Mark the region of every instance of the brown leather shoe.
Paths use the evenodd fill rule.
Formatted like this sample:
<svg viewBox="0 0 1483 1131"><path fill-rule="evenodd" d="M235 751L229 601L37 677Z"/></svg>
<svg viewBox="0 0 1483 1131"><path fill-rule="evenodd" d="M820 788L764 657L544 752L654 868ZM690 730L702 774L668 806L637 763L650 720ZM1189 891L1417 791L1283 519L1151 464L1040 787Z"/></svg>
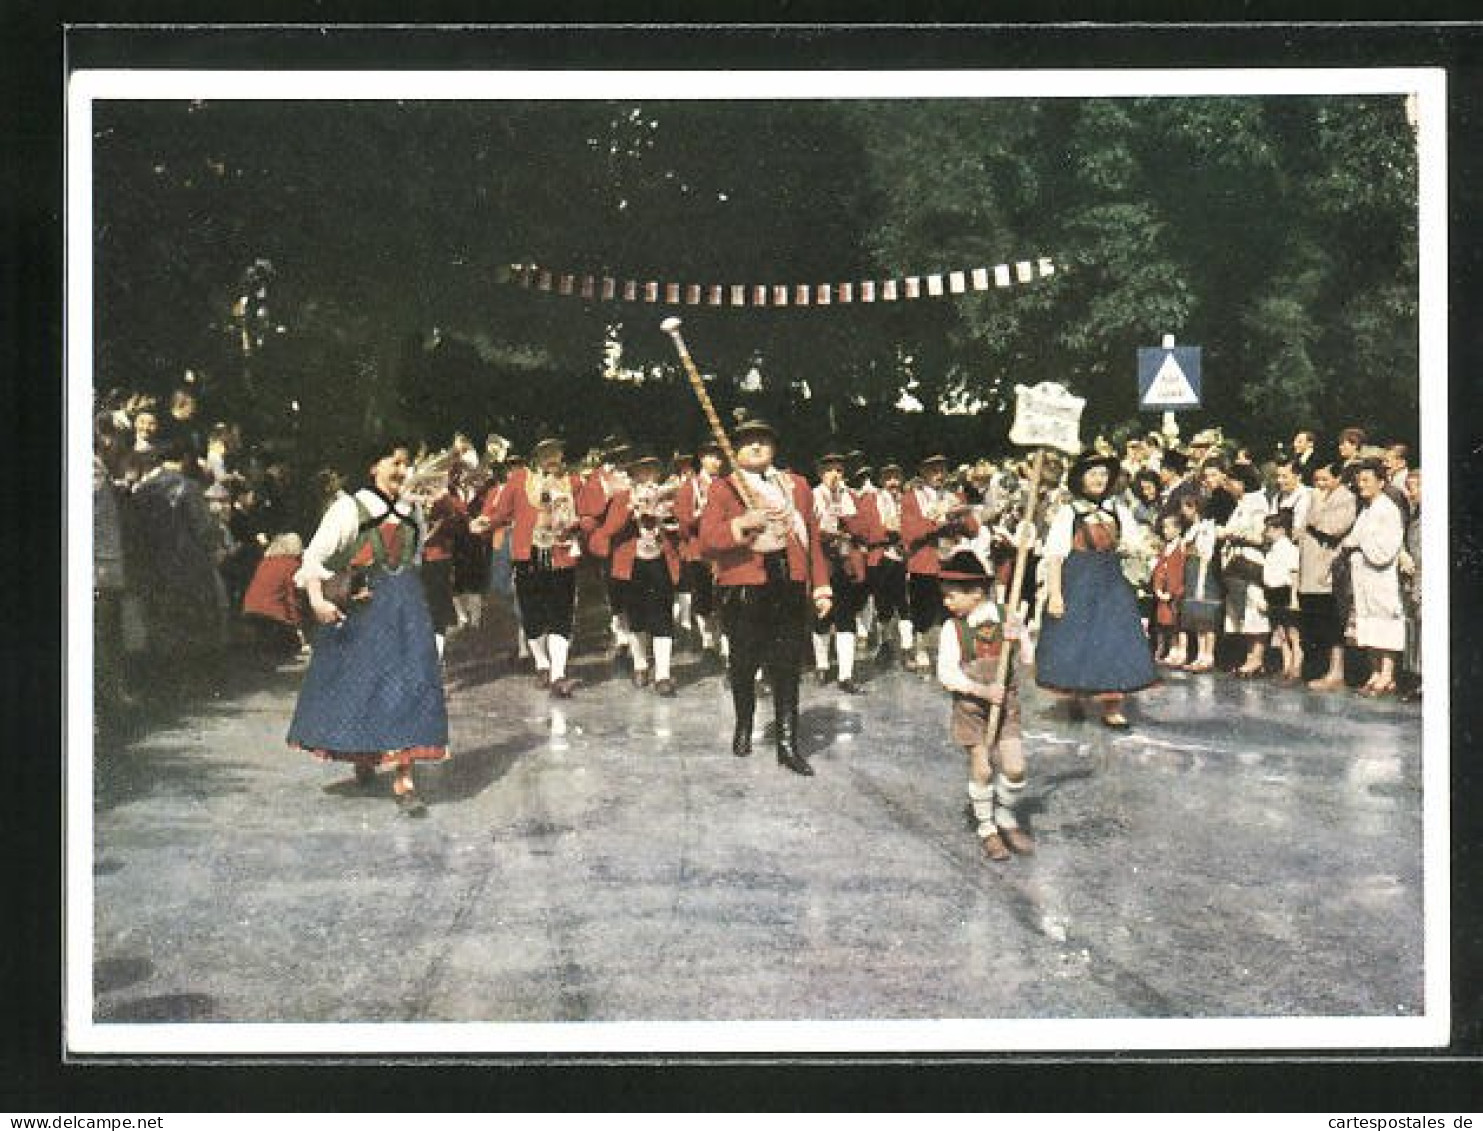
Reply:
<svg viewBox="0 0 1483 1131"><path fill-rule="evenodd" d="M552 697L565 699L571 698L578 681L571 677L565 677L551 683L550 688Z"/></svg>
<svg viewBox="0 0 1483 1131"><path fill-rule="evenodd" d="M542 669L537 672L536 678L537 686L541 689L548 689L551 685L551 677L548 669Z"/></svg>
<svg viewBox="0 0 1483 1131"><path fill-rule="evenodd" d="M647 686L651 679L651 674L650 669L635 669L632 675L632 682L634 687L641 689Z"/></svg>
<svg viewBox="0 0 1483 1131"><path fill-rule="evenodd" d="M674 697L676 693L676 689L673 680L669 678L667 678L656 681L655 688L657 694L662 697Z"/></svg>
<svg viewBox="0 0 1483 1131"><path fill-rule="evenodd" d="M1011 852L1018 855L1033 855L1035 848L1033 839L1027 832L1017 827L1006 827L999 830L1001 839Z"/></svg>
<svg viewBox="0 0 1483 1131"><path fill-rule="evenodd" d="M984 855L991 861L1000 862L1006 861L1011 858L1011 853L998 832L994 832L982 838L981 843Z"/></svg>

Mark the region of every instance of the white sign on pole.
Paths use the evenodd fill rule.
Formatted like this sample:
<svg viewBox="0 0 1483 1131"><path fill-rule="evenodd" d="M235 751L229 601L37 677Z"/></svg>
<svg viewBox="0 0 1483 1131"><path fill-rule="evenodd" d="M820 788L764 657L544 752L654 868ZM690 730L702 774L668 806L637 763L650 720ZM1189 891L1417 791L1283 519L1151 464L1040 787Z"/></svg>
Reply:
<svg viewBox="0 0 1483 1131"><path fill-rule="evenodd" d="M1078 454L1082 447L1079 437L1079 422L1086 400L1072 394L1061 385L1043 381L1032 388L1016 384L1016 411L1014 423L1009 435L1011 442L1021 446L1053 448L1073 456Z"/></svg>

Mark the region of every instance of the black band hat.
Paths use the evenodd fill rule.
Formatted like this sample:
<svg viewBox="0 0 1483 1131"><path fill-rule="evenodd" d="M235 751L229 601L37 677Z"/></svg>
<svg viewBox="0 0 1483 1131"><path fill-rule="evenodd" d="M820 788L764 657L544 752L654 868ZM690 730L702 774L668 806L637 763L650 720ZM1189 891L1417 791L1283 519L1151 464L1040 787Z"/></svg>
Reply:
<svg viewBox="0 0 1483 1131"><path fill-rule="evenodd" d="M880 479L883 481L893 473L899 478L904 478L904 471L902 467L899 463L889 462L882 465L879 470Z"/></svg>
<svg viewBox="0 0 1483 1131"><path fill-rule="evenodd" d="M843 470L846 466L848 462L848 457L844 454L837 452L829 452L819 456L817 462L818 466L821 470L832 465L837 465Z"/></svg>
<svg viewBox="0 0 1483 1131"><path fill-rule="evenodd" d="M776 447L777 439L777 432L770 424L760 418L752 418L739 423L733 430L733 435L738 444L748 442L746 438L762 436Z"/></svg>
<svg viewBox="0 0 1483 1131"><path fill-rule="evenodd" d="M657 468L661 466L662 462L652 450L647 448L640 448L633 451L629 458L625 461L625 467L632 469L646 465L651 465Z"/></svg>
<svg viewBox="0 0 1483 1131"><path fill-rule="evenodd" d="M700 458L707 454L712 454L724 459L725 455L724 451L720 444L713 439L709 439L700 443L695 450L695 457L698 463Z"/></svg>
<svg viewBox="0 0 1483 1131"><path fill-rule="evenodd" d="M949 559L942 563L938 576L941 582L978 583L987 589L992 584L992 579L978 554L966 549L956 551Z"/></svg>
<svg viewBox="0 0 1483 1131"><path fill-rule="evenodd" d="M1067 486L1076 495L1087 498L1083 484L1086 473L1098 467L1103 467L1108 471L1109 479L1107 491L1111 492L1114 483L1121 472L1121 462L1116 455L1104 455L1091 450L1077 457L1071 468L1067 478Z"/></svg>
<svg viewBox="0 0 1483 1131"><path fill-rule="evenodd" d="M1188 470L1190 461L1188 456L1179 450L1170 448L1164 451L1161 458L1161 466L1177 474L1182 474Z"/></svg>
<svg viewBox="0 0 1483 1131"><path fill-rule="evenodd" d="M917 469L921 470L930 466L939 465L946 467L950 462L945 455L938 453L934 453L919 460Z"/></svg>
<svg viewBox="0 0 1483 1131"><path fill-rule="evenodd" d="M530 457L530 462L534 464L540 463L544 457L553 450L564 455L566 447L565 441L554 437L549 437L539 440L533 447Z"/></svg>

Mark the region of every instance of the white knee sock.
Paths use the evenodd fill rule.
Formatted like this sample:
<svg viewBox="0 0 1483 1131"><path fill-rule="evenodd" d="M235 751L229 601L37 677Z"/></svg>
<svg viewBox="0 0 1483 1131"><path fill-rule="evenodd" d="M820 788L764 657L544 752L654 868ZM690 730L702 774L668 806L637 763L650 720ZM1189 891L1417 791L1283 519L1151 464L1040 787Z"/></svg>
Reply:
<svg viewBox="0 0 1483 1131"><path fill-rule="evenodd" d="M443 633L435 633L435 641L438 657L441 662L444 654L445 641L445 637Z"/></svg>
<svg viewBox="0 0 1483 1131"><path fill-rule="evenodd" d="M994 779L994 822L1001 828L1018 828L1018 823L1013 813L1025 786L1025 781L1022 777L1017 783L1012 781L999 772Z"/></svg>
<svg viewBox="0 0 1483 1131"><path fill-rule="evenodd" d="M521 626L517 631L517 652L518 658L522 660L532 655L532 650L530 646L530 642L523 628ZM536 666L541 667L549 666L544 662L538 661Z"/></svg>
<svg viewBox="0 0 1483 1131"><path fill-rule="evenodd" d="M636 632L630 634L631 655L635 672L647 671L649 667L648 648L650 637L648 633Z"/></svg>
<svg viewBox="0 0 1483 1131"><path fill-rule="evenodd" d="M997 832L994 816L994 788L992 784L981 785L970 777L968 784L968 792L974 817L977 822L977 835L982 838Z"/></svg>
<svg viewBox="0 0 1483 1131"><path fill-rule="evenodd" d="M825 671L829 666L829 634L812 633L812 639L816 670Z"/></svg>
<svg viewBox="0 0 1483 1131"><path fill-rule="evenodd" d="M482 625L483 603L482 595L477 593L466 594L466 602L469 613L469 623L474 626Z"/></svg>
<svg viewBox="0 0 1483 1131"><path fill-rule="evenodd" d="M903 653L911 651L914 641L914 627L910 620L904 616L898 619L897 626L900 645Z"/></svg>
<svg viewBox="0 0 1483 1131"><path fill-rule="evenodd" d="M691 613L692 603L692 595L688 592L678 592L676 596L674 605L675 611L675 618L679 625L688 631L692 626L692 617Z"/></svg>
<svg viewBox="0 0 1483 1131"><path fill-rule="evenodd" d="M719 635L718 644L719 655L723 660L729 658L729 638L723 633Z"/></svg>
<svg viewBox="0 0 1483 1131"><path fill-rule="evenodd" d="M715 639L712 618L698 614L696 614L694 619L700 638L702 649L709 649L715 646Z"/></svg>
<svg viewBox="0 0 1483 1131"><path fill-rule="evenodd" d="M547 638L542 637L526 641L528 652L533 657L538 671L545 671L550 669L550 660L547 648ZM522 640L524 640L524 635L522 631Z"/></svg>
<svg viewBox="0 0 1483 1131"><path fill-rule="evenodd" d="M671 664L673 645L673 638L655 636L653 642L655 676L656 682L671 678Z"/></svg>
<svg viewBox="0 0 1483 1131"><path fill-rule="evenodd" d="M544 638L550 656L552 679L557 680L564 678L566 673L566 665L569 648L569 641L563 636L553 633Z"/></svg>
<svg viewBox="0 0 1483 1131"><path fill-rule="evenodd" d="M843 681L852 679L855 657L856 636L852 633L844 632L837 632L835 638L835 650L838 669L838 680Z"/></svg>

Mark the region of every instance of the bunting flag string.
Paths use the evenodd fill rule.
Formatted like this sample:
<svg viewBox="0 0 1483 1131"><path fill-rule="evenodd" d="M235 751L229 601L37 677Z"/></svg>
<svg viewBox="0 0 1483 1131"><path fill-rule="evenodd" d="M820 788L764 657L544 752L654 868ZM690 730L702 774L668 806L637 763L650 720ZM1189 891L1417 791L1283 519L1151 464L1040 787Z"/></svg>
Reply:
<svg viewBox="0 0 1483 1131"><path fill-rule="evenodd" d="M508 281L525 289L594 301L741 308L813 307L946 297L1022 285L1057 273L1050 256L1036 259L922 275L809 284L681 283L655 279L640 280L558 271L536 264L510 264Z"/></svg>

